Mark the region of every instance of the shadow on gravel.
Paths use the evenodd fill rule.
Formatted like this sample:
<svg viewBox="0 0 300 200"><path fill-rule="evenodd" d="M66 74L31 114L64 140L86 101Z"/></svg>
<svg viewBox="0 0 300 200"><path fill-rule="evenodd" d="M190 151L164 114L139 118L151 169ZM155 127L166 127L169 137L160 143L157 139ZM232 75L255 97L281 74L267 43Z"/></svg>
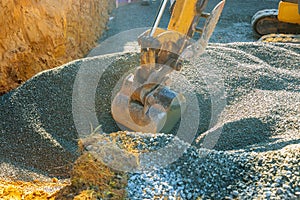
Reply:
<svg viewBox="0 0 300 200"><path fill-rule="evenodd" d="M274 124L262 122L260 119L254 118L245 118L247 119L242 119L238 121L227 123L223 126L222 133L214 149L219 150L231 150L244 149L251 145L268 142L272 142L273 139L269 139L272 135Z"/></svg>
<svg viewBox="0 0 300 200"><path fill-rule="evenodd" d="M225 124L221 127L210 133L211 134L217 133L221 130L221 134L214 148L216 150L226 151L231 150L235 150L251 148L254 144L255 145L262 148L264 144L273 142L276 140L271 138L274 132L275 122L264 122L260 119L256 118L248 118L242 119L237 121L231 122ZM200 141L196 146L202 147L201 146L205 137L200 140Z"/></svg>
<svg viewBox="0 0 300 200"><path fill-rule="evenodd" d="M300 144L300 139L296 139L287 141L276 142L283 138L272 138L274 135L274 130L275 122L264 122L257 118L248 118L246 119L242 119L238 121L227 123L222 127L218 129L211 133L218 132L221 128L222 133L216 144L214 148L216 150L224 151L237 150L241 150L257 152L263 152L270 151L279 150L289 145L296 144ZM195 145L200 148L203 142L202 138L199 143Z"/></svg>

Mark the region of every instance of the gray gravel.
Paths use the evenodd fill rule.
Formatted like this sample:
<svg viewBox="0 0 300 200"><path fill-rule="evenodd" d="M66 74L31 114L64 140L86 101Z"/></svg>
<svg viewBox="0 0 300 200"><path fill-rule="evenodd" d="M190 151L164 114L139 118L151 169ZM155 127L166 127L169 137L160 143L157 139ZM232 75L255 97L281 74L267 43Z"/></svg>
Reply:
<svg viewBox="0 0 300 200"><path fill-rule="evenodd" d="M204 199L231 199L235 198L246 199L281 199L295 199L299 198L299 160L299 145L288 147L285 151L264 153L264 155L253 153L238 153L218 151L211 151L209 152L205 149L196 149L192 147L185 152L181 159L165 168L149 172L131 174L128 185L129 199L152 199L157 196L162 198L174 199L178 198L185 199L194 199L201 197ZM202 157L203 152L208 153L206 157ZM281 169L283 165L285 169Z"/></svg>
<svg viewBox="0 0 300 200"><path fill-rule="evenodd" d="M128 199L195 199L199 198L208 199L232 199L236 198L243 199L295 199L299 198L299 183L300 179L299 174L300 167L299 162L300 145L290 145L278 151L269 151L261 153L243 151L219 151L204 149L199 149L189 145L178 138L170 134L125 133L126 136L121 132L122 137L116 140L119 147L134 141L135 149L140 152L139 157L140 162L136 167L143 162L142 160L147 152L144 150L157 151L173 142L174 147L183 147L186 149L182 154L178 160L164 167L160 167L165 160L161 160L162 156L155 157L155 162L151 163L151 170L141 171L141 168L135 172L129 172L129 179L127 188L128 194ZM97 147L99 153L95 156L110 163L109 159L115 160L117 156L110 158L100 156L103 152L103 146L107 145L109 141L117 136L110 137L110 134L95 134L88 138L88 149L95 154ZM128 158L125 160L119 159L117 165L122 167L125 165L132 166L134 159L128 164ZM176 156L173 152L169 152L169 160L172 159L172 154ZM107 148L112 150L112 147Z"/></svg>
<svg viewBox="0 0 300 200"><path fill-rule="evenodd" d="M289 44L266 44L251 42L247 43L222 44L218 43L210 44L205 55L185 63L182 74L172 74L173 89L197 96L199 113L189 124L198 126L195 133L187 128L185 132L187 137L168 135L163 134L157 139L162 147L172 139L176 144L188 148L178 160L164 167L152 165L153 170L142 172L129 172L128 199L145 199L162 198L166 196L170 199L195 199L199 197L206 199L300 199L300 131L300 68L300 46ZM112 97L123 76L139 65L139 53L134 53L99 56L99 48L95 48L93 57L75 61L55 69L46 71L37 75L12 92L0 97L0 178L11 179L32 180L38 178L43 180L53 176L66 177L73 162L77 157L77 139L87 135L100 124L101 132L110 133L120 130L110 114L110 105ZM276 6L277 2L269 0L261 1L228 1L219 25L211 41L220 42L251 41L255 40L249 27L249 21L253 13L257 10ZM125 19L125 11L133 12L136 5L132 4L131 7L123 7L123 13L115 12L115 20L122 20L118 31L113 24L106 38L130 27L131 21ZM148 150L153 150L154 144L150 142L151 134L145 137ZM188 137L194 137L192 145L185 143ZM147 6L138 12L152 11ZM241 15L233 14L240 9L244 11ZM174 129L172 133L177 134L179 129ZM211 1L210 5L215 5L216 1ZM207 145L212 145L211 149L206 149ZM80 113L79 118L73 116ZM226 105L223 109L223 99ZM139 21L146 21L135 17ZM88 115L95 112L95 116ZM113 19L110 25L115 23Z"/></svg>
<svg viewBox="0 0 300 200"><path fill-rule="evenodd" d="M184 199L193 199L197 196L217 199L238 197L242 199L263 198L279 199L284 198L298 198L299 192L299 124L300 98L299 94L300 84L299 70L300 52L299 45L247 43L235 43L231 44L210 44L206 54L196 60L186 63L181 74L187 79L183 82L176 73L172 77L173 82L197 96L201 113L196 134L200 142L189 147L181 158L166 167L148 172L130 173L128 192L130 198L145 198L156 195L179 196ZM1 134L0 157L2 165L1 177L31 180L37 177L67 176L68 168L78 155L76 145L78 136L84 136L90 132L90 122L88 116L79 121L75 121L73 104L82 99L83 107L76 111L95 110L103 132L109 133L120 130L110 115L111 92L123 75L138 65L140 55L133 53L94 57L73 62L55 69L44 72L34 77L14 91L1 97L0 116ZM225 108L217 120L210 124L211 100L219 92L211 89L204 77L210 77L219 86L223 83L227 95ZM215 134L219 128L222 131L212 150L203 149L205 138ZM74 83L80 69L86 79L82 79L79 85ZM74 99L74 94L80 96L80 84L88 98ZM95 91L88 91L96 83ZM81 121L81 130L76 129ZM193 87L185 86L189 81ZM90 107L90 99L95 103ZM17 170L25 172L18 175ZM92 124L93 129L99 124ZM186 135L191 134L187 128ZM107 63L108 68L104 70ZM96 94L94 99L92 94Z"/></svg>

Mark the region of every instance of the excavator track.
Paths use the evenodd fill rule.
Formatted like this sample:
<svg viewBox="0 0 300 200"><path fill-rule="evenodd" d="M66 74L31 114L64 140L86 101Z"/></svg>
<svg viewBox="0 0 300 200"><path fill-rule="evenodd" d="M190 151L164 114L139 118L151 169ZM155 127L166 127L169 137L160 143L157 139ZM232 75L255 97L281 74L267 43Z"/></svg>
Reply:
<svg viewBox="0 0 300 200"><path fill-rule="evenodd" d="M252 17L251 24L254 32L259 36L270 34L300 34L300 25L296 24L288 23L279 21L277 17L278 15L278 10L276 9L266 9L258 12Z"/></svg>
<svg viewBox="0 0 300 200"><path fill-rule="evenodd" d="M267 34L269 35L265 35L260 38L259 41L263 42L280 43L295 43L300 44L300 35L286 34Z"/></svg>

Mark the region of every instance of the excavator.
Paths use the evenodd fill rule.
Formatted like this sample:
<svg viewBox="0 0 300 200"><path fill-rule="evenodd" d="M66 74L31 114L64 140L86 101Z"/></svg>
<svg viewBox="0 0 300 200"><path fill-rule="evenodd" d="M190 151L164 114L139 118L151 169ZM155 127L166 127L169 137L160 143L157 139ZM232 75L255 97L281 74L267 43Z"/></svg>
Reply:
<svg viewBox="0 0 300 200"><path fill-rule="evenodd" d="M225 4L225 0L221 0L217 6L209 14L204 11L209 0L176 0L169 22L167 29L163 29L158 27L163 14L167 6L168 0L162 0L157 15L151 28L143 33L138 38L138 42L141 47L140 58L140 66L137 67L134 72L125 77L121 87L113 99L111 106L111 112L114 119L121 129L132 131L154 133L162 132L166 133L170 132L179 120L182 112L186 110L186 99L183 94L174 91L169 87L170 81L169 75L173 71L180 71L184 60L197 56L203 53L214 30ZM197 31L200 35L200 39L196 41L191 40ZM205 20L204 26L198 27L201 19Z"/></svg>
<svg viewBox="0 0 300 200"><path fill-rule="evenodd" d="M300 43L300 0L281 0L279 3L278 9L265 9L257 12L252 18L251 22L254 33L261 37L259 41L268 42L283 42L296 43Z"/></svg>

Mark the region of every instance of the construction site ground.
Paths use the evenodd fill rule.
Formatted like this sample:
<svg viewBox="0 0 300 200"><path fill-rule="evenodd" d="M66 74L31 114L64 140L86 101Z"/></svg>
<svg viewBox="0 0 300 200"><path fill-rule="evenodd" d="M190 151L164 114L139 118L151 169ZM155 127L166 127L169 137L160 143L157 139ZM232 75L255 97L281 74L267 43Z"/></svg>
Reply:
<svg viewBox="0 0 300 200"><path fill-rule="evenodd" d="M190 199L202 198L221 199L229 198L286 199L300 199L300 133L300 92L300 48L299 44L267 44L256 42L258 38L252 32L250 21L256 11L267 8L276 8L278 2L274 0L262 0L246 1L227 0L225 8L205 54L193 60L193 65L187 63L180 74L174 74L171 79L174 88L197 95L200 103L196 107L202 112L196 113L199 121L195 135L199 142L189 146L183 157L163 170L155 170L150 173L131 173L125 175L98 164L90 155L78 161L74 172L73 167L80 154L78 146L81 137L88 136L100 123L102 132L109 134L121 130L111 116L110 107L113 94L125 75L139 65L139 49L135 37L152 25L160 0L155 0L148 6L142 6L140 2L123 5L113 11L108 24L108 29L99 40L99 46L95 47L84 59L77 60L54 69L42 72L26 82L16 89L0 97L0 180L0 199L53 199L57 197L71 199L109 197L121 198L126 194L128 199L162 198L166 195L173 198ZM94 175L105 178L105 194L101 193L102 183L86 175L94 172L88 170L87 164L108 173ZM219 135L212 150L204 150L205 138L204 134ZM170 14L166 11L160 26L166 28ZM211 10L219 1L210 0L207 10ZM91 110L96 112L97 124L89 114ZM212 109L219 114L219 118L213 118ZM85 105L73 108L82 101ZM162 136L162 143L170 136ZM164 185L160 191L155 190L160 185ZM90 182L85 182L84 177L88 177ZM225 104L220 103L223 96ZM122 180L128 180L125 185ZM117 183L112 178L118 179Z"/></svg>

